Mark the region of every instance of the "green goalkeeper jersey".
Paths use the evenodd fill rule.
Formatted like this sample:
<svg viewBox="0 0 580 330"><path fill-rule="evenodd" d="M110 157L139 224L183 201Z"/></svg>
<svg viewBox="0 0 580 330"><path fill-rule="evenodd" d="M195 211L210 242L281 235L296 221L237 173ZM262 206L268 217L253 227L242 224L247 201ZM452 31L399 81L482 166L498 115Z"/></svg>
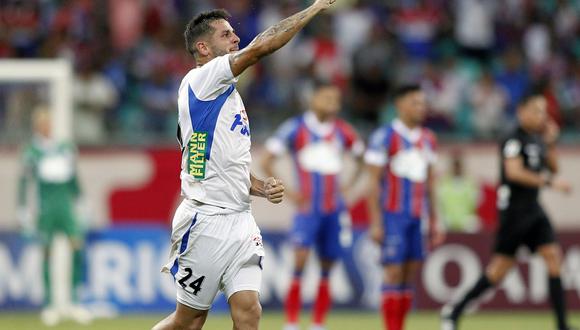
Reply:
<svg viewBox="0 0 580 330"><path fill-rule="evenodd" d="M77 178L76 163L76 148L70 143L52 141L36 137L23 151L23 173L20 184L19 204L23 208L27 208L27 186L30 181L34 182L37 194L37 226L38 232L45 242L50 241L55 233L62 232L69 236L75 236L79 234L77 222L74 213L75 202L80 192Z"/></svg>

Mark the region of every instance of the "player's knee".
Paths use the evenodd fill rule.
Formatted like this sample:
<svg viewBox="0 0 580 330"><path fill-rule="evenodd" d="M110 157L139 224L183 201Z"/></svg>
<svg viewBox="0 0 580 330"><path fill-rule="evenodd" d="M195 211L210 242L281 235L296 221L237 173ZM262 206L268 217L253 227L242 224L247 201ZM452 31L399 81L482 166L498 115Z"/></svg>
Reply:
<svg viewBox="0 0 580 330"><path fill-rule="evenodd" d="M400 284L403 282L404 278L404 273L402 267L394 266L388 266L385 272L385 282L393 285Z"/></svg>
<svg viewBox="0 0 580 330"><path fill-rule="evenodd" d="M244 314L245 316L251 323L256 322L256 325L259 320L261 316L262 312L262 308L261 303L257 302L252 304L245 309Z"/></svg>
<svg viewBox="0 0 580 330"><path fill-rule="evenodd" d="M562 258L560 248L550 248L545 250L544 250L542 254L544 258L548 271L551 276L560 276L560 270Z"/></svg>
<svg viewBox="0 0 580 330"><path fill-rule="evenodd" d="M197 318L191 319L182 319L178 317L174 314L172 314L165 319L161 321L154 326L153 326L152 330L195 330L202 329L203 323L202 321L201 324Z"/></svg>
<svg viewBox="0 0 580 330"><path fill-rule="evenodd" d="M302 272L305 267L305 265L308 259L309 254L309 250L305 248L297 248L295 254L295 261L294 270Z"/></svg>
<svg viewBox="0 0 580 330"><path fill-rule="evenodd" d="M562 255L561 257L561 252L559 248L551 248L553 249L549 249L549 250L546 257L549 262L559 264L561 261Z"/></svg>
<svg viewBox="0 0 580 330"><path fill-rule="evenodd" d="M193 322L186 322L183 320L174 320L172 329L179 330L201 330L203 326L203 322L199 322L199 320L194 318Z"/></svg>
<svg viewBox="0 0 580 330"><path fill-rule="evenodd" d="M493 285L497 285L506 276L508 272L512 267L515 261L511 259L501 257L499 258L493 258L491 262L488 266L486 270L486 275L488 279Z"/></svg>
<svg viewBox="0 0 580 330"><path fill-rule="evenodd" d="M238 312L233 315L234 329L257 329L262 312L262 308L259 302L255 302L244 307L238 310Z"/></svg>

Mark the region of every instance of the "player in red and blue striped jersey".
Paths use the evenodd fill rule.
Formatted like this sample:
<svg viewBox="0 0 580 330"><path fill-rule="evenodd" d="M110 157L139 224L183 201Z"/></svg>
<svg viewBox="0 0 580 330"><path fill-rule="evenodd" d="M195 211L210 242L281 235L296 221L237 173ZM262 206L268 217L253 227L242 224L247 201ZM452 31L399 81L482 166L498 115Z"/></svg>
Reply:
<svg viewBox="0 0 580 330"><path fill-rule="evenodd" d="M266 143L266 154L263 163L265 173L273 173L274 158L288 152L292 157L298 181L297 191L285 193L295 202L297 209L291 234L291 238L295 248L295 261L294 276L285 303L287 323L286 329L297 329L301 306L300 289L301 276L311 248L315 246L321 265L321 280L313 311L313 329L323 329L326 315L331 305L331 299L328 281L329 273L335 260L340 257L343 243L349 239L350 220L342 194L341 184L347 187L351 186L361 172L362 158L364 151L364 144L352 127L337 116L341 106L341 93L338 87L324 82L318 82L314 89L310 104L310 110L299 116L287 120ZM344 183L344 158L347 153L352 154L357 160L358 167L351 179Z"/></svg>
<svg viewBox="0 0 580 330"><path fill-rule="evenodd" d="M364 158L368 166L371 178L369 205L371 220L370 236L381 245L381 261L384 269L383 284L382 313L387 330L403 330L404 320L412 305L412 290L410 286L424 256L424 246L421 230L422 218L428 217L429 223L429 234L432 247L443 242L443 233L438 229L433 202L433 166L436 159L436 139L431 131L421 126L427 111L425 96L418 85L406 85L395 90L395 105L399 116L391 123L376 130L372 135Z"/></svg>

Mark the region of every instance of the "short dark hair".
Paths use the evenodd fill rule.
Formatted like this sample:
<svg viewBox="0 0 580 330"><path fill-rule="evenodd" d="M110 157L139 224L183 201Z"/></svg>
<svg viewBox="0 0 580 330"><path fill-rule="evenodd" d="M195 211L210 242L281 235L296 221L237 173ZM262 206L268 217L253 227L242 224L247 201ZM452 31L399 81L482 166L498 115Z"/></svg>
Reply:
<svg viewBox="0 0 580 330"><path fill-rule="evenodd" d="M214 28L210 24L211 22L222 19L227 20L232 16L224 9L214 9L216 10L206 11L201 13L192 18L188 23L184 32L185 44L187 50L191 55L195 56L196 51L195 42L201 37L214 32Z"/></svg>
<svg viewBox="0 0 580 330"><path fill-rule="evenodd" d="M312 87L313 91L316 91L323 88L330 87L334 87L338 88L339 87L335 84L329 79L320 78L316 78L312 80Z"/></svg>
<svg viewBox="0 0 580 330"><path fill-rule="evenodd" d="M410 93L417 92L422 90L419 84L406 84L406 85L402 85L398 87L394 90L393 95L394 99L397 100L400 98L405 96Z"/></svg>
<svg viewBox="0 0 580 330"><path fill-rule="evenodd" d="M545 85L543 84L538 84L536 85L531 87L522 97L518 103L519 106L523 106L525 105L534 98L544 96Z"/></svg>

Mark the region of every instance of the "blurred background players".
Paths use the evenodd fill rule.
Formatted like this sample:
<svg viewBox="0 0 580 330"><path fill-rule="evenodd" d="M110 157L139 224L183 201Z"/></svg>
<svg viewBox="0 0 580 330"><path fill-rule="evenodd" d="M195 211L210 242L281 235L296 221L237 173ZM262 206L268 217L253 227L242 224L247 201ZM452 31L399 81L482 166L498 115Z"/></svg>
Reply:
<svg viewBox="0 0 580 330"><path fill-rule="evenodd" d="M291 239L295 249L294 275L285 302L286 330L298 329L299 316L302 303L300 294L302 274L310 252L311 247L315 247L320 261L321 271L318 293L313 308L312 329L324 329L325 317L332 304L329 285L329 275L334 263L341 255L343 245L349 244L350 219L342 193L351 188L361 171L362 157L364 150L364 144L359 138L355 130L346 122L338 117L341 106L341 92L337 85L320 81L315 83L310 102L310 108L303 114L287 120L280 126L275 134L267 140L263 168L267 176L275 176L273 168L275 158L287 152L291 154L294 163L298 181L298 191L287 191L288 196L295 204L297 209L291 234ZM344 157L349 152L356 160L356 168L349 180L344 180Z"/></svg>
<svg viewBox="0 0 580 330"><path fill-rule="evenodd" d="M497 233L493 256L484 273L469 291L455 305L442 308L442 330L455 330L462 312L469 303L479 297L490 288L499 284L516 263L515 255L520 245L525 245L533 252L537 252L545 261L549 274L548 285L550 298L556 319L558 330L570 330L566 317L565 298L560 277L561 273L562 254L561 249L556 241L552 226L543 208L539 203L538 198L540 188L549 187L559 192L570 193L571 187L569 183L553 177L559 170L555 146L559 135L559 128L547 115L547 102L541 91L532 91L521 100L517 111L518 125L500 144L501 159L501 184L498 190L498 198L497 207L500 214L500 225Z"/></svg>
<svg viewBox="0 0 580 330"><path fill-rule="evenodd" d="M436 159L436 142L434 134L421 126L427 111L425 95L418 85L405 85L397 89L394 94L395 104L398 116L393 122L378 129L372 134L364 160L368 165L371 183L369 201L369 209L371 220L370 234L373 240L381 245L381 261L383 265L382 310L386 330L402 330L405 318L412 305L412 290L410 286L424 256L424 249L421 228L423 216L428 216L430 244L435 246L441 243L444 237L438 228L434 207L434 182L433 165Z"/></svg>
<svg viewBox="0 0 580 330"><path fill-rule="evenodd" d="M31 142L23 149L23 172L20 180L19 197L19 216L22 229L25 235L41 244L43 252L42 266L44 291L44 308L41 314L42 321L47 325L54 325L64 318L71 318L81 323L88 323L91 318L87 311L75 304L78 300L77 290L82 281L83 257L83 234L75 214L75 206L80 195L80 190L77 177L76 152L75 146L71 143L54 139L51 134L51 122L49 110L42 106L38 106L32 115L34 134ZM63 234L68 238L72 251L72 266L68 263L52 263L51 255L55 250L53 246L54 239L58 234ZM63 301L55 299L58 295L54 290L53 283L70 280L72 286L62 286L70 291L64 294L69 296ZM55 273L54 268L64 266L71 273L64 277L54 277ZM28 198L29 185L33 185L33 190L36 194L35 198ZM36 216L32 216L32 210L36 210ZM30 200L35 201L34 206Z"/></svg>

